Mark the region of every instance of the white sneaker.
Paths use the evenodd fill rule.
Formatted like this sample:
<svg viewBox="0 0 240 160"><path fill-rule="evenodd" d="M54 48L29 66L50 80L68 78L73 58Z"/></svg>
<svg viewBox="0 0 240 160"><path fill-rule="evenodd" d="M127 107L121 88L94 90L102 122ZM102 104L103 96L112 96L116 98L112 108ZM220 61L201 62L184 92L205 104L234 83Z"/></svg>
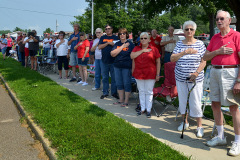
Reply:
<svg viewBox="0 0 240 160"><path fill-rule="evenodd" d="M83 84L85 82L81 81L76 84Z"/></svg>
<svg viewBox="0 0 240 160"><path fill-rule="evenodd" d="M178 131L182 131L183 129L183 121L178 128ZM184 130L188 129L189 127L189 122L187 125L185 122Z"/></svg>
<svg viewBox="0 0 240 160"><path fill-rule="evenodd" d="M202 138L204 135L204 129L202 127L198 127L197 130L197 136L198 138Z"/></svg>
<svg viewBox="0 0 240 160"><path fill-rule="evenodd" d="M225 139L221 139L220 137L215 136L215 137L208 141L207 141L206 145L211 147L216 146L227 145L226 137L223 138Z"/></svg>
<svg viewBox="0 0 240 160"><path fill-rule="evenodd" d="M85 86L89 84L87 82L83 82L82 86Z"/></svg>
<svg viewBox="0 0 240 160"><path fill-rule="evenodd" d="M232 146L228 153L228 155L234 156L238 156L240 153L240 143L234 142L232 142Z"/></svg>
<svg viewBox="0 0 240 160"><path fill-rule="evenodd" d="M99 90L101 88L94 88L96 87L92 88L92 91Z"/></svg>

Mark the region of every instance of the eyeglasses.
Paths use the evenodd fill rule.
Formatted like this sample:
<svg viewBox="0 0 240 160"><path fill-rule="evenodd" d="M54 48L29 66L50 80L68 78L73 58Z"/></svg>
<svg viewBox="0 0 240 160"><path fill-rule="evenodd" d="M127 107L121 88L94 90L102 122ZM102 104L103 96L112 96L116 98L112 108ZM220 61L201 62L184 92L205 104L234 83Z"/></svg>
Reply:
<svg viewBox="0 0 240 160"><path fill-rule="evenodd" d="M119 33L119 35L126 35L126 33Z"/></svg>
<svg viewBox="0 0 240 160"><path fill-rule="evenodd" d="M144 39L145 40L149 38L140 38L142 41Z"/></svg>
<svg viewBox="0 0 240 160"><path fill-rule="evenodd" d="M63 36L63 34L59 34L59 36Z"/></svg>
<svg viewBox="0 0 240 160"><path fill-rule="evenodd" d="M224 17L220 17L222 18L216 18L216 21L220 20L223 21L224 19Z"/></svg>
<svg viewBox="0 0 240 160"><path fill-rule="evenodd" d="M96 32L96 34L100 34L102 32Z"/></svg>
<svg viewBox="0 0 240 160"><path fill-rule="evenodd" d="M111 30L111 28L105 28L105 30Z"/></svg>
<svg viewBox="0 0 240 160"><path fill-rule="evenodd" d="M185 31L190 31L188 30L193 31L195 30L192 28L186 28Z"/></svg>
<svg viewBox="0 0 240 160"><path fill-rule="evenodd" d="M25 35L27 34L22 34Z"/></svg>

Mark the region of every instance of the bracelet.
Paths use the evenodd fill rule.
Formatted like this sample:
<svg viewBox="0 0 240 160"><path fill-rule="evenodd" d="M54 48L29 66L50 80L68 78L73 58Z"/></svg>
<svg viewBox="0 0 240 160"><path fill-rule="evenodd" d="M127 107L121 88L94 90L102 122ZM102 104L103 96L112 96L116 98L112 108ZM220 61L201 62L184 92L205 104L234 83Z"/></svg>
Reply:
<svg viewBox="0 0 240 160"><path fill-rule="evenodd" d="M199 75L201 73L197 71L196 71Z"/></svg>
<svg viewBox="0 0 240 160"><path fill-rule="evenodd" d="M238 78L237 77L236 82L240 83L240 79Z"/></svg>

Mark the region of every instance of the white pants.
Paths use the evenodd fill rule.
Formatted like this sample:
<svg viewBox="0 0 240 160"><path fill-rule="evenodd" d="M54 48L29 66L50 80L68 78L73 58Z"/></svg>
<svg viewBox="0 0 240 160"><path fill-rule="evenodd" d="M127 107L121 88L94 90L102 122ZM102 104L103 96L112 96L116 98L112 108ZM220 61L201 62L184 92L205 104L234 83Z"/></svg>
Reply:
<svg viewBox="0 0 240 160"><path fill-rule="evenodd" d="M156 81L151 79L149 80L144 80L136 79L137 85L139 92L139 96L141 108L141 111L145 111L147 108L147 112L151 112L152 105L153 99L153 89L155 82Z"/></svg>
<svg viewBox="0 0 240 160"><path fill-rule="evenodd" d="M190 94L189 101L190 116L193 117L202 117L203 115L201 107L202 105L201 100L203 93L203 81L201 82L197 82L195 87ZM188 94L188 88L191 89L194 84L193 83L189 83L176 81L177 91L178 91L179 105L179 111L181 114L185 114L187 102Z"/></svg>

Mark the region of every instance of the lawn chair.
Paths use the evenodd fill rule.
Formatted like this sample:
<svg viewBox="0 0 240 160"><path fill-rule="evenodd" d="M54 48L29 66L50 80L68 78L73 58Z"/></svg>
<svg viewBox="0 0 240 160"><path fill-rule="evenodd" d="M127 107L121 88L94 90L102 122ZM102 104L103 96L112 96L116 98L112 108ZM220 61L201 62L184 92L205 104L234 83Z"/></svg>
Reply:
<svg viewBox="0 0 240 160"><path fill-rule="evenodd" d="M202 108L203 114L206 106L207 105L211 105L211 102L209 97L210 89L209 90L210 84L210 71L212 67L210 64L208 67L207 65L207 68L205 72L203 86L203 91L202 104Z"/></svg>
<svg viewBox="0 0 240 160"><path fill-rule="evenodd" d="M88 79L90 76L93 77L93 82L92 82L93 84L95 80L94 76L95 78L95 64L88 64L87 67L88 65L89 69L87 69L88 75Z"/></svg>
<svg viewBox="0 0 240 160"><path fill-rule="evenodd" d="M159 87L154 88L153 90L154 100L158 101L159 103L163 105L164 109L160 114L157 113L153 104L153 109L157 117L161 116L169 107L171 105L173 105L176 109L179 107L174 106L173 103L176 99L178 94L177 95L177 90L175 76L175 72L174 72L176 64L175 62L169 62L164 64L164 74L165 74L164 78L164 83ZM164 98L164 100L163 102L158 99L160 98Z"/></svg>

